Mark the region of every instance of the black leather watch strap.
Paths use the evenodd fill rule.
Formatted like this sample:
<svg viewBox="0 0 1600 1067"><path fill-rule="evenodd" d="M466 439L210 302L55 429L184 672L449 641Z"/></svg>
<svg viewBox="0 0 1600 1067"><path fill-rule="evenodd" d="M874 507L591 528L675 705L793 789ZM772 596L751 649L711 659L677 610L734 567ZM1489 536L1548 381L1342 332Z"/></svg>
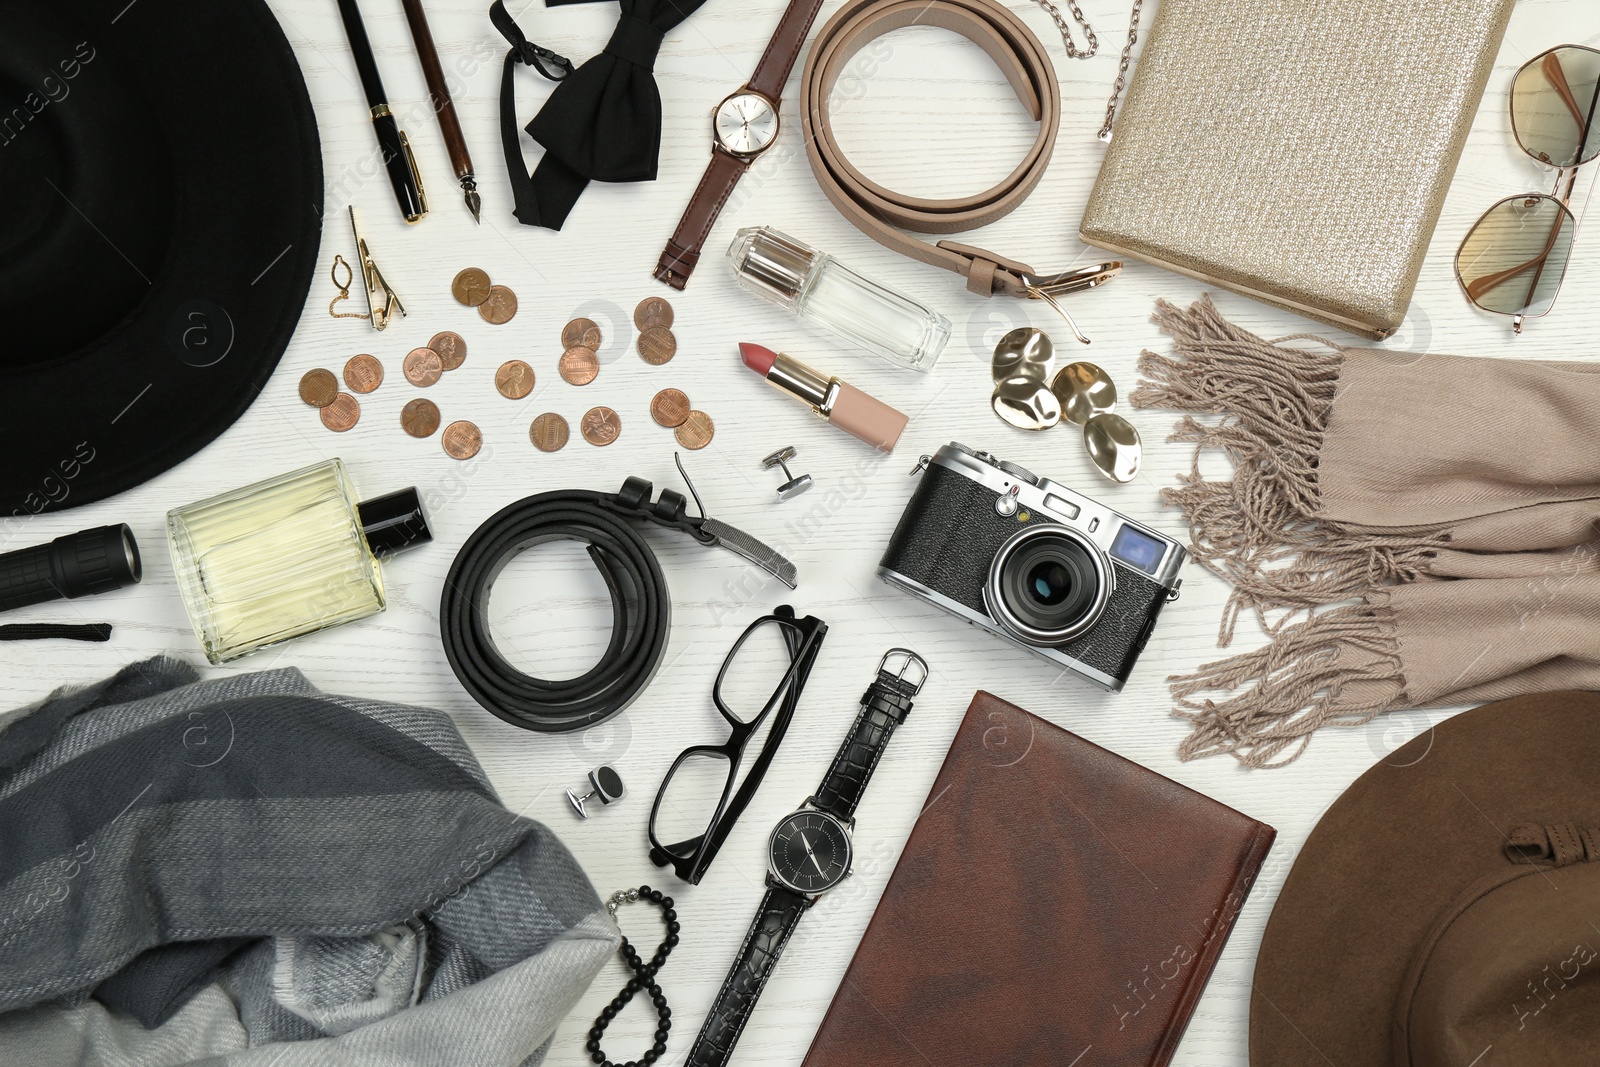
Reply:
<svg viewBox="0 0 1600 1067"><path fill-rule="evenodd" d="M815 806L848 824L853 818L854 812L894 730L910 713L912 702L926 676L926 664L915 654L903 649L893 649L880 662L878 674L861 698L859 714L812 800ZM912 663L921 665L920 675L910 678L904 676ZM896 674L891 668L899 655L907 657Z"/></svg>
<svg viewBox="0 0 1600 1067"><path fill-rule="evenodd" d="M809 898L782 887L771 885L763 898L759 910L736 959L686 1059L686 1067L721 1067L727 1063L769 977L800 917L809 906Z"/></svg>

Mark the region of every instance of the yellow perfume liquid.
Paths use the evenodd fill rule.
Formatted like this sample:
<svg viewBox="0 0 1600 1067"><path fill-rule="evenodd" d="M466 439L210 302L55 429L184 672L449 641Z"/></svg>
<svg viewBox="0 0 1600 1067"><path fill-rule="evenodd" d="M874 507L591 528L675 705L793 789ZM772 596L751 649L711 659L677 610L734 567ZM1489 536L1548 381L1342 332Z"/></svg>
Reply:
<svg viewBox="0 0 1600 1067"><path fill-rule="evenodd" d="M379 555L430 540L416 491L408 490L359 504L341 460L335 459L172 510L168 516L168 536L176 577L192 623L210 663L222 663L271 645L381 612L386 604Z"/></svg>

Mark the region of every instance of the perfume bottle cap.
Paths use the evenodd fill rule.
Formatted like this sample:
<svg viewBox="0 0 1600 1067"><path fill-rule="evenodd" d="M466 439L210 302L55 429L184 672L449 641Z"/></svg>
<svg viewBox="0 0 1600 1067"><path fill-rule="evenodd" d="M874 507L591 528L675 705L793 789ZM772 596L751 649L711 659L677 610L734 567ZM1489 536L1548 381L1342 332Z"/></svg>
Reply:
<svg viewBox="0 0 1600 1067"><path fill-rule="evenodd" d="M384 558L411 547L430 542L432 537L420 498L415 488L411 487L359 503L357 507L364 534L373 555Z"/></svg>
<svg viewBox="0 0 1600 1067"><path fill-rule="evenodd" d="M744 287L770 301L789 308L803 290L818 254L817 250L770 227L740 229L728 250L728 256L738 279Z"/></svg>

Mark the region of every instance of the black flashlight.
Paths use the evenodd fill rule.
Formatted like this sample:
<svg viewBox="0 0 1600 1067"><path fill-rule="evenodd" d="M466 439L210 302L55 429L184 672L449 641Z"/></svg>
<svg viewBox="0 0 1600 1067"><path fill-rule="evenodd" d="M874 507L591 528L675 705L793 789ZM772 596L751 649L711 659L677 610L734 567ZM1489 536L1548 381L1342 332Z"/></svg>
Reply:
<svg viewBox="0 0 1600 1067"><path fill-rule="evenodd" d="M125 523L85 530L57 538L51 542L0 555L0 612L63 598L69 599L106 592L140 582L142 575L140 554L130 528Z"/></svg>

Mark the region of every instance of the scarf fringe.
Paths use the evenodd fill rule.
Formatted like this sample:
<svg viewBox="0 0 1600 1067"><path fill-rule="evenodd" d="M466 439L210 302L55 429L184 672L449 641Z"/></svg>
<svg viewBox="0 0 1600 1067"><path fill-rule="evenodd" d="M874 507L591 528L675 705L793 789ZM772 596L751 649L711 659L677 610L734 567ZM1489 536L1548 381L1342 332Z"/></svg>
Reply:
<svg viewBox="0 0 1600 1067"><path fill-rule="evenodd" d="M1192 732L1179 749L1183 761L1225 752L1252 768L1283 766L1301 755L1313 732L1325 726L1360 726L1387 710L1407 703L1406 686L1387 594L1377 590L1359 604L1336 608L1280 630L1265 647L1204 665L1189 675L1174 675L1168 679L1178 706L1172 714L1191 722ZM1240 692L1220 700L1192 698L1204 691ZM1358 695L1349 687L1365 682Z"/></svg>
<svg viewBox="0 0 1600 1067"><path fill-rule="evenodd" d="M1219 644L1230 644L1241 610L1251 610L1269 633L1277 634L1318 607L1346 600L1368 588L1426 578L1426 565L1449 540L1441 533L1376 534L1321 519L1320 454L1347 349L1314 335L1296 334L1267 341L1225 320L1207 296L1184 310L1160 300L1152 320L1174 340L1172 356L1142 351L1138 365L1142 378L1129 399L1136 408L1159 407L1223 417L1209 425L1185 414L1169 439L1196 445L1190 472L1179 476L1179 486L1162 490L1164 501L1181 509L1191 528L1193 558L1234 586L1221 621ZM1200 458L1209 448L1222 451L1234 467L1231 480L1210 480L1200 472ZM1312 341L1326 350L1289 346L1292 341Z"/></svg>

